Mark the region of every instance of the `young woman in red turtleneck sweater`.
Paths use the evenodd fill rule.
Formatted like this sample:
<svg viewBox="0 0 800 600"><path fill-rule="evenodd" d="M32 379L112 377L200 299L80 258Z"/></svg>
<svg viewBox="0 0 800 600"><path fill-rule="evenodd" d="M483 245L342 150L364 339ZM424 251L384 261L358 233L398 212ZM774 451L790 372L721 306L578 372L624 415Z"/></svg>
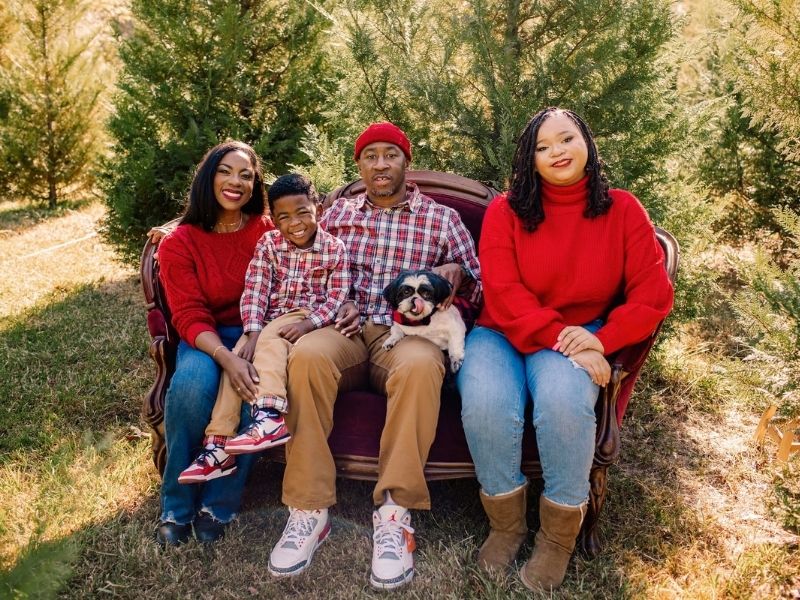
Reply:
<svg viewBox="0 0 800 600"><path fill-rule="evenodd" d="M533 420L545 484L540 503L540 526L532 556L519 573L528 588L549 590L561 585L586 509L595 436L594 406L600 388L609 382L610 368L604 356L647 337L672 308L673 291L663 264L663 255L646 211L632 193L609 188L591 131L580 117L567 109L547 108L533 117L518 141L509 192L494 199L485 213L479 248L485 304L474 330L468 335L465 361L457 376L465 432L481 486L480 498L491 523L490 535L479 551L478 562L483 569L504 569L510 565L526 535L526 480L520 469L524 411L528 402L533 402Z"/></svg>

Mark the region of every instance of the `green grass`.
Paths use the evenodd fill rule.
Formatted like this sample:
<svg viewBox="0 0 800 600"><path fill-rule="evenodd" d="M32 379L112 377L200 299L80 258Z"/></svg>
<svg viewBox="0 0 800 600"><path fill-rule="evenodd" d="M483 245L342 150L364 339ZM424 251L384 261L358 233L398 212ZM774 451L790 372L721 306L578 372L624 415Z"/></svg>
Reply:
<svg viewBox="0 0 800 600"><path fill-rule="evenodd" d="M148 438L138 436L140 401L151 382L155 369L148 358L144 310L136 273L113 263L109 250L92 238L35 261L38 278L33 292L12 287L0 290L0 571L0 598L383 598L367 584L371 552L371 483L339 480L332 534L321 548L307 574L288 580L273 580L266 571L267 556L285 524L286 512L280 503L281 465L258 463L250 479L241 515L222 542L207 548L194 543L162 552L151 539L158 514L158 479L150 459ZM737 392L737 383L728 376L731 363L693 332L682 331L660 347L633 397L622 433L623 452L620 462L609 470L609 493L599 529L605 550L594 561L575 556L558 598L778 598L800 588L800 554L797 550L797 459L784 471L773 466L767 453L747 445L758 415L751 398ZM413 514L418 543L417 574L412 585L390 595L394 598L531 598L514 573L494 580L475 570L474 554L488 531L475 480L430 483L434 510ZM84 226L103 217L95 205L34 222L22 219L12 235L0 238L0 270L6 255L33 252L55 240L84 236ZM526 560L536 523L534 492L529 515L531 534L518 559ZM9 281L25 279L30 263L16 263Z"/></svg>

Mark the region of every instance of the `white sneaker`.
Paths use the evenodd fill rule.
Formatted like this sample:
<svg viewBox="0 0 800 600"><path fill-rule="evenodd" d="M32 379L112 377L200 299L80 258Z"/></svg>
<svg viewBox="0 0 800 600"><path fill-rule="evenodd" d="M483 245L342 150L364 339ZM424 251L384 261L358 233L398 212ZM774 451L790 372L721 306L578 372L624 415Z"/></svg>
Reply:
<svg viewBox="0 0 800 600"><path fill-rule="evenodd" d="M280 539L274 547L270 555L268 570L273 576L281 577L299 574L309 566L316 549L325 539L330 531L330 527L327 508L309 511L289 507L290 513L286 526Z"/></svg>
<svg viewBox="0 0 800 600"><path fill-rule="evenodd" d="M409 512L406 508L396 505L383 505L373 512L373 524L374 528L373 541L373 552L370 582L373 587L380 589L391 589L399 587L411 581L414 573L413 553L415 549L414 530L410 525L411 517Z"/></svg>

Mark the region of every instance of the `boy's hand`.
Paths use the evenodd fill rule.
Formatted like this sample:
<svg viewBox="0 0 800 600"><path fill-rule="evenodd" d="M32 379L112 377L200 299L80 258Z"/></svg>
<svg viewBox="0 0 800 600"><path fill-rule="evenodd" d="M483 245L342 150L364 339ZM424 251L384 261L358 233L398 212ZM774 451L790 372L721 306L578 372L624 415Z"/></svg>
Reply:
<svg viewBox="0 0 800 600"><path fill-rule="evenodd" d="M305 319L297 323L293 323L282 327L278 330L278 335L292 343L296 343L301 337L315 328L314 324L310 319Z"/></svg>
<svg viewBox="0 0 800 600"><path fill-rule="evenodd" d="M258 338L259 338L261 331L254 331L246 334L248 339L246 343L239 349L238 356L252 363Z"/></svg>
<svg viewBox="0 0 800 600"><path fill-rule="evenodd" d="M360 329L360 315L354 301L350 300L343 303L338 312L335 321L335 329L339 331L348 338L357 333Z"/></svg>

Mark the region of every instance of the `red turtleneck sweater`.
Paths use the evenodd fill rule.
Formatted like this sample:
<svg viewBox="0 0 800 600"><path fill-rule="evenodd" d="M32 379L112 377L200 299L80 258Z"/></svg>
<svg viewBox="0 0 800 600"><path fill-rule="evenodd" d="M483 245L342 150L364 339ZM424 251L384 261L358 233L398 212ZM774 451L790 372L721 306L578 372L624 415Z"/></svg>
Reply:
<svg viewBox="0 0 800 600"><path fill-rule="evenodd" d="M607 354L646 338L669 312L673 301L673 289L665 270L663 253L645 209L633 195L623 190L611 190L612 206L605 215L592 219L583 216L588 194L588 177L571 186L555 186L543 182L542 196L545 219L533 233L526 232L504 194L495 198L487 209L482 227L479 252L484 290L484 306L477 324L503 332L518 351L528 353L553 346L561 330L568 325L582 325L601 317L606 321L597 334Z"/></svg>
<svg viewBox="0 0 800 600"><path fill-rule="evenodd" d="M205 331L216 331L218 325L241 325L240 301L244 288L246 270L253 256L256 244L264 232L275 228L267 217L251 216L245 226L239 231L228 233L207 232L197 225L180 225L161 241L158 251L160 274L172 315L172 322L180 337L194 348L196 336Z"/></svg>

